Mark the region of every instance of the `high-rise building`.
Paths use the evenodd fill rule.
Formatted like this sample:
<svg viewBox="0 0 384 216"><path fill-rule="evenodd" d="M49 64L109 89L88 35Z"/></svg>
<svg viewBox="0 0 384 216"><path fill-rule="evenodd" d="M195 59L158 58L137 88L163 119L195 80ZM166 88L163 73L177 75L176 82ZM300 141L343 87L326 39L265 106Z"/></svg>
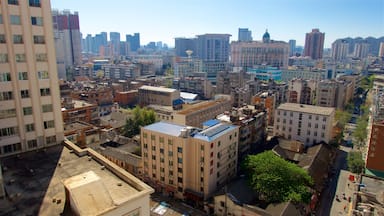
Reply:
<svg viewBox="0 0 384 216"><path fill-rule="evenodd" d="M56 10L52 10L53 20L54 34L56 50L60 50L61 51L56 53L56 57L57 61L59 78L66 80L66 69L74 65L81 65L81 37L79 21L79 16L78 12L71 13L69 10L60 11Z"/></svg>
<svg viewBox="0 0 384 216"><path fill-rule="evenodd" d="M356 43L354 47L354 56L360 58L365 58L368 56L369 46L369 45L370 44L362 42L364 43Z"/></svg>
<svg viewBox="0 0 384 216"><path fill-rule="evenodd" d="M134 33L134 35L126 35L126 42L128 42L130 47L130 51L136 52L140 47L140 33Z"/></svg>
<svg viewBox="0 0 384 216"><path fill-rule="evenodd" d="M112 46L113 53L111 54L114 56L119 56L120 54L120 33L118 32L110 32L110 43Z"/></svg>
<svg viewBox="0 0 384 216"><path fill-rule="evenodd" d="M197 57L203 60L203 61L212 62L228 62L229 58L230 47L229 42L231 35L227 34L205 34L203 35L198 35L197 38Z"/></svg>
<svg viewBox="0 0 384 216"><path fill-rule="evenodd" d="M50 0L42 0L40 1L4 1L0 4L0 39L0 85L0 157L43 148L61 143L64 137L56 59Z"/></svg>
<svg viewBox="0 0 384 216"><path fill-rule="evenodd" d="M175 38L175 55L181 57L188 57L188 55L186 52L187 50L191 50L192 52L190 56L196 56L197 51L196 42L196 38Z"/></svg>
<svg viewBox="0 0 384 216"><path fill-rule="evenodd" d="M348 54L348 49L349 45L347 41L343 40L337 40L333 43L332 44L332 52L331 54L333 59L337 61L341 61L346 59Z"/></svg>
<svg viewBox="0 0 384 216"><path fill-rule="evenodd" d="M312 29L312 32L306 34L306 37L304 51L304 56L309 56L313 59L315 60L320 59L323 57L324 41L325 37L325 33L320 32L319 29Z"/></svg>
<svg viewBox="0 0 384 216"><path fill-rule="evenodd" d="M379 57L384 57L384 42L381 42L379 48Z"/></svg>
<svg viewBox="0 0 384 216"><path fill-rule="evenodd" d="M248 30L248 28L239 28L238 31L238 41L244 42L248 42L253 40L252 37L252 31Z"/></svg>
<svg viewBox="0 0 384 216"><path fill-rule="evenodd" d="M291 39L291 41L290 39L288 43L289 45L289 56L294 56L296 53L296 40Z"/></svg>

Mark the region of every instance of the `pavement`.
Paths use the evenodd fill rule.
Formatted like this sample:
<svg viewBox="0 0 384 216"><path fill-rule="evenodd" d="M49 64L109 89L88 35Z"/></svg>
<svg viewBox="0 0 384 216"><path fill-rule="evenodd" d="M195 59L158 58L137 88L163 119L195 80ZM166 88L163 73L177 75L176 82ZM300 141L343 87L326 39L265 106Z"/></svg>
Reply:
<svg viewBox="0 0 384 216"><path fill-rule="evenodd" d="M151 195L150 205L151 207L151 216L183 216L187 215L200 216L206 215L207 214L186 204L180 200L175 199L168 196L162 195L161 193L155 192L155 193Z"/></svg>
<svg viewBox="0 0 384 216"><path fill-rule="evenodd" d="M357 175L345 170L341 170L340 173L338 181L336 190L335 195L333 198L332 206L330 211L330 215L351 215L352 211L353 195L354 192L355 182L350 181L349 178L350 175L354 175L356 180Z"/></svg>

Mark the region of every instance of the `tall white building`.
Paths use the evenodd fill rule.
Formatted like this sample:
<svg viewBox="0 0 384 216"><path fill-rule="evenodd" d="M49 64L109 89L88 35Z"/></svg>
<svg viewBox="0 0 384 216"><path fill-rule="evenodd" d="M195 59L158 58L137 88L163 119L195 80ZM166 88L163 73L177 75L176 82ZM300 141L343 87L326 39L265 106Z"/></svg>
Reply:
<svg viewBox="0 0 384 216"><path fill-rule="evenodd" d="M46 0L24 1L12 0L14 1L1 1L0 6L0 157L27 151L31 151L60 143L64 138L57 70L50 1Z"/></svg>
<svg viewBox="0 0 384 216"><path fill-rule="evenodd" d="M340 61L346 59L348 54L349 45L347 41L343 40L338 40L333 43L332 44L332 58L337 61Z"/></svg>
<svg viewBox="0 0 384 216"><path fill-rule="evenodd" d="M280 136L286 139L302 141L306 146L310 146L319 142L324 141L328 143L332 137L332 132L335 110L334 108L299 104L291 103L283 103L275 110L274 127L273 132L274 136Z"/></svg>

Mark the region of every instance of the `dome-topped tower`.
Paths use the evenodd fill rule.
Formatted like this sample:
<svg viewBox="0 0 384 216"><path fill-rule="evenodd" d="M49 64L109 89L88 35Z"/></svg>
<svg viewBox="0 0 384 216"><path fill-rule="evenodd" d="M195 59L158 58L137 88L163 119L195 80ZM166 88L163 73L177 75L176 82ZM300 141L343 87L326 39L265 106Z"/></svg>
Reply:
<svg viewBox="0 0 384 216"><path fill-rule="evenodd" d="M270 36L267 29L266 28L266 32L264 34L262 39L264 43L269 43L270 41Z"/></svg>

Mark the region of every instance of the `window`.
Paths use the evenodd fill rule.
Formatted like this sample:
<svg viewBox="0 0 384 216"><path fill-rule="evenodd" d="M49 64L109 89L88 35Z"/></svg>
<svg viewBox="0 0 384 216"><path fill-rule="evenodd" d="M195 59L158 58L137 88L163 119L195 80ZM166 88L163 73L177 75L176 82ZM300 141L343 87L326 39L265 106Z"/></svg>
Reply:
<svg viewBox="0 0 384 216"><path fill-rule="evenodd" d="M178 168L178 173L182 173L183 172L182 168Z"/></svg>
<svg viewBox="0 0 384 216"><path fill-rule="evenodd" d="M3 24L2 14L0 14L0 24Z"/></svg>
<svg viewBox="0 0 384 216"><path fill-rule="evenodd" d="M156 160L156 156L154 155L152 155L152 160Z"/></svg>
<svg viewBox="0 0 384 216"><path fill-rule="evenodd" d="M56 136L48 136L50 137L46 137L46 144L56 144Z"/></svg>
<svg viewBox="0 0 384 216"><path fill-rule="evenodd" d="M6 43L5 35L4 34L0 34L0 43Z"/></svg>
<svg viewBox="0 0 384 216"><path fill-rule="evenodd" d="M43 26L43 18L41 17L31 17L31 24L34 25L39 26Z"/></svg>
<svg viewBox="0 0 384 216"><path fill-rule="evenodd" d="M54 128L54 120L49 120L51 121L44 121L44 128L46 129L50 128Z"/></svg>
<svg viewBox="0 0 384 216"><path fill-rule="evenodd" d="M156 151L156 146L152 146L151 149L154 151Z"/></svg>
<svg viewBox="0 0 384 216"><path fill-rule="evenodd" d="M44 88L40 89L40 92L41 96L49 96L50 94L50 89L48 88Z"/></svg>
<svg viewBox="0 0 384 216"><path fill-rule="evenodd" d="M36 148L37 146L37 140L35 139L31 140L28 140L27 143L28 149Z"/></svg>
<svg viewBox="0 0 384 216"><path fill-rule="evenodd" d="M0 101L11 100L13 99L13 95L11 91L7 92L0 92Z"/></svg>
<svg viewBox="0 0 384 216"><path fill-rule="evenodd" d="M45 44L45 37L41 35L37 35L33 36L34 45L35 44Z"/></svg>
<svg viewBox="0 0 384 216"><path fill-rule="evenodd" d="M172 151L168 151L168 156L171 156L169 157L173 156L173 152Z"/></svg>
<svg viewBox="0 0 384 216"><path fill-rule="evenodd" d="M182 148L180 147L176 148L178 149L178 153L182 153Z"/></svg>
<svg viewBox="0 0 384 216"><path fill-rule="evenodd" d="M13 108L14 109L0 110L0 119L10 118L12 117L16 117L16 110Z"/></svg>
<svg viewBox="0 0 384 216"><path fill-rule="evenodd" d="M164 143L164 137L159 137L159 141L160 143Z"/></svg>
<svg viewBox="0 0 384 216"><path fill-rule="evenodd" d="M28 80L28 73L26 72L19 72L18 75L19 80Z"/></svg>
<svg viewBox="0 0 384 216"><path fill-rule="evenodd" d="M151 135L151 140L155 140L155 135Z"/></svg>
<svg viewBox="0 0 384 216"><path fill-rule="evenodd" d="M13 43L16 44L23 44L23 36L21 35L13 35Z"/></svg>
<svg viewBox="0 0 384 216"><path fill-rule="evenodd" d="M147 134L145 133L143 133L143 138L147 138Z"/></svg>
<svg viewBox="0 0 384 216"><path fill-rule="evenodd" d="M0 73L0 82L7 82L11 81L11 77L9 72L2 72L4 73Z"/></svg>
<svg viewBox="0 0 384 216"><path fill-rule="evenodd" d="M178 187L178 191L181 192L183 192L183 188L182 187Z"/></svg>
<svg viewBox="0 0 384 216"><path fill-rule="evenodd" d="M21 149L21 143L14 143L16 144L12 144L4 146L3 147L3 152L4 154L20 151Z"/></svg>
<svg viewBox="0 0 384 216"><path fill-rule="evenodd" d="M21 90L21 98L29 98L29 90Z"/></svg>
<svg viewBox="0 0 384 216"><path fill-rule="evenodd" d="M8 4L14 5L18 5L18 3L19 5L18 0L8 0Z"/></svg>
<svg viewBox="0 0 384 216"><path fill-rule="evenodd" d="M40 54L36 54L36 61L39 62L46 62L47 60L47 54L43 53L38 53Z"/></svg>
<svg viewBox="0 0 384 216"><path fill-rule="evenodd" d="M183 183L183 179L180 177L178 177L178 183Z"/></svg>
<svg viewBox="0 0 384 216"><path fill-rule="evenodd" d="M0 137L9 136L11 136L17 134L17 128L15 127L10 127L8 128L1 128L0 131Z"/></svg>
<svg viewBox="0 0 384 216"><path fill-rule="evenodd" d="M50 112L54 111L53 110L53 108L52 104L44 104L43 106L42 104L42 109L43 113Z"/></svg>
<svg viewBox="0 0 384 216"><path fill-rule="evenodd" d="M169 161L169 166L173 166L173 161Z"/></svg>
<svg viewBox="0 0 384 216"><path fill-rule="evenodd" d="M0 63L7 63L8 61L8 54L0 54Z"/></svg>
<svg viewBox="0 0 384 216"><path fill-rule="evenodd" d="M26 115L32 115L32 107L23 107L23 114Z"/></svg>
<svg viewBox="0 0 384 216"><path fill-rule="evenodd" d="M24 54L17 54L15 55L16 61L17 62L26 62L26 55Z"/></svg>
<svg viewBox="0 0 384 216"><path fill-rule="evenodd" d="M21 23L21 21L20 16L16 15L10 15L10 20L11 24L16 25L20 25Z"/></svg>
<svg viewBox="0 0 384 216"><path fill-rule="evenodd" d="M160 153L163 154L164 154L164 149L162 148L160 148Z"/></svg>
<svg viewBox="0 0 384 216"><path fill-rule="evenodd" d="M178 163L182 163L182 158L178 158Z"/></svg>
<svg viewBox="0 0 384 216"><path fill-rule="evenodd" d="M41 7L41 5L40 0L29 0L29 6L36 7Z"/></svg>
<svg viewBox="0 0 384 216"><path fill-rule="evenodd" d="M26 132L31 132L35 130L34 125L33 123L29 124L26 124L25 126Z"/></svg>
<svg viewBox="0 0 384 216"><path fill-rule="evenodd" d="M169 179L169 184L172 185L173 185L173 180Z"/></svg>

